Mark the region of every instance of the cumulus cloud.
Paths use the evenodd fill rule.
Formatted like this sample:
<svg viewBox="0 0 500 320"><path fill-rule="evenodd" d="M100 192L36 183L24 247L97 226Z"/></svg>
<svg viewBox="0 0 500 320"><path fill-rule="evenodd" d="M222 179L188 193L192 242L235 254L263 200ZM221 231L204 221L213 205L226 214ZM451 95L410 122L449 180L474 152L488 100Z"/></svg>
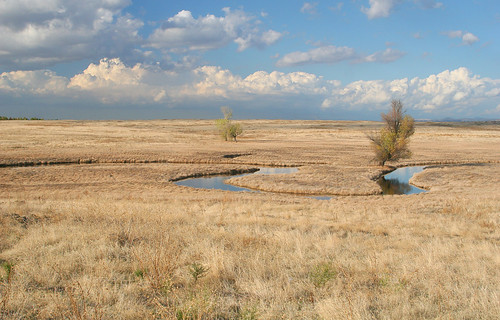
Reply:
<svg viewBox="0 0 500 320"><path fill-rule="evenodd" d="M462 67L452 71L446 70L436 75L432 75L424 79L415 78L409 81L409 85L411 89L411 94L414 101L414 108L421 109L431 110L448 105L458 105L469 102L477 98L483 98L487 97L492 89L497 88L500 83L498 80L493 80L486 78L482 79L477 76L472 75L467 68Z"/></svg>
<svg viewBox="0 0 500 320"><path fill-rule="evenodd" d="M402 99L407 107L412 111L438 115L442 115L452 111L456 116L465 109L473 113L475 107L484 103L488 104L500 100L500 79L482 78L471 73L468 69L463 67L453 70L446 70L440 73L423 78L407 78L388 80L357 81L344 85L337 81L327 80L313 74L301 72L285 73L275 71L270 73L261 71L252 74L244 78L233 74L231 71L213 66L207 66L196 69L197 77L191 88L190 94L194 96L202 96L208 99L218 97L230 100L247 100L265 96L276 96L287 97L292 100L298 96L305 96L312 100L321 100L317 107L322 109L337 108L348 110L362 110L366 108L373 110L385 110L390 102L394 98Z"/></svg>
<svg viewBox="0 0 500 320"><path fill-rule="evenodd" d="M145 23L122 11L131 4L131 0L90 0L86 1L72 0L0 0L0 33L2 37L0 44L0 66L4 65L11 69L30 69L47 67L59 63L87 59L96 61L104 57L120 57L124 61L149 61L148 55L155 55L147 49L153 48L165 50L162 55L167 56L166 51L177 52L184 52L192 50L206 50L219 48L233 42L238 45L238 50L242 51L252 47L263 48L273 44L282 38L282 33L271 29L263 29L261 21L241 10L223 9L224 15L220 17L210 15L194 18L190 11L183 10L168 19L163 25L152 32L146 40L138 33Z"/></svg>
<svg viewBox="0 0 500 320"><path fill-rule="evenodd" d="M130 0L109 0L103 1L91 0L87 1L73 0L5 0L0 3L0 32L2 36L0 43L0 64L22 68L47 66L61 62L85 59L95 59L104 56L127 56L140 41L138 30L144 23L126 14L122 14L122 10L130 4Z"/></svg>
<svg viewBox="0 0 500 320"><path fill-rule="evenodd" d="M464 106L471 107L483 101L500 96L500 80L480 77L472 74L467 68L462 67L452 71L446 70L436 75L431 75L426 78L401 79L390 81L357 81L332 91L332 98L339 104L346 104L352 107L359 105L365 105L369 104L383 106L393 98L400 98L412 109L428 112L451 110Z"/></svg>
<svg viewBox="0 0 500 320"><path fill-rule="evenodd" d="M461 30L453 30L455 31L450 31L444 32L442 33L450 38L459 38L462 40L462 44L465 45L471 45L479 41L479 38L475 35L469 32L465 32Z"/></svg>
<svg viewBox="0 0 500 320"><path fill-rule="evenodd" d="M127 66L118 58L110 59L104 58L97 64L91 64L82 72L70 78L59 76L52 71L48 70L3 72L0 76L0 93L15 97L26 98L30 96L44 96L51 97L55 100L61 97L70 97L76 102L89 100L98 101L106 105L120 103L132 103L136 105L151 104L163 104L172 100L181 93L183 83L190 82L186 79L181 79L177 73L163 70L157 66L137 64L133 66Z"/></svg>
<svg viewBox="0 0 500 320"><path fill-rule="evenodd" d="M171 106L190 105L192 101L207 103L231 103L279 99L284 103L294 104L299 98L310 102L303 107L319 110L338 109L350 111L370 111L377 112L386 109L391 99L396 98L401 99L410 112L418 112L441 117L451 114L456 118L468 111L468 116L480 114L495 114L494 106L500 104L500 79L483 78L473 74L466 68L445 71L422 78L407 78L388 80L357 81L343 85L338 80L328 80L314 74L302 72L285 73L277 71L269 72L259 71L244 77L234 74L229 70L214 66L202 66L190 71L178 72L166 71L156 66L139 64L128 66L118 59L103 59L97 64L90 64L86 70L69 79L46 70L34 71L14 71L0 74L0 96L5 97L14 97L18 99L27 99L31 97L70 98L74 101L97 101L104 105L118 106L122 104Z"/></svg>
<svg viewBox="0 0 500 320"><path fill-rule="evenodd" d="M162 70L157 67L138 64L132 67L127 67L119 58L113 59L101 59L99 64L90 64L87 69L71 78L68 84L68 88L77 90L80 92L87 93L98 99L104 103L114 103L124 101L132 102L140 104L153 103L164 103L167 99L167 87L173 78L175 78L175 73Z"/></svg>
<svg viewBox="0 0 500 320"><path fill-rule="evenodd" d="M263 71L256 72L244 78L234 75L228 70L213 66L206 66L198 68L195 72L198 80L194 83L193 87L197 95L209 96L238 97L246 99L256 95L285 95L292 94L319 95L326 94L333 88L341 84L337 81L327 81L320 77L310 73L300 72L285 73L274 71L270 73Z"/></svg>
<svg viewBox="0 0 500 320"><path fill-rule="evenodd" d="M202 66L190 71L180 73L163 70L157 66L138 64L131 66L126 66L119 58L113 59L103 59L97 64L91 64L81 73L71 78L61 77L50 71L19 71L0 74L0 92L19 96L23 94L65 96L71 95L78 98L93 98L105 104L127 103L146 104L159 104L172 103L194 99L227 99L246 100L261 96L318 95L325 95L335 87L340 85L340 81L329 81L313 74L302 72L285 73L276 71L271 72L259 71L244 77L234 74L230 71L216 66Z"/></svg>
<svg viewBox="0 0 500 320"><path fill-rule="evenodd" d="M5 72L0 75L0 91L13 94L15 96L20 96L28 94L31 95L50 95L54 94L59 95L64 95L69 81L66 77L58 76L53 71L45 70L38 70L36 71L19 71Z"/></svg>
<svg viewBox="0 0 500 320"><path fill-rule="evenodd" d="M250 47L264 47L272 44L278 41L282 36L282 34L273 30L262 31L258 26L260 22L253 17L249 16L243 10L233 10L224 7L223 11L225 15L221 17L217 17L213 15L207 15L203 17L193 18L191 11L183 10L167 20L162 26L154 31L149 37L147 46L160 49L164 49L175 52L184 52L190 50L206 50L220 48L232 42L238 44L238 50L242 51Z"/></svg>

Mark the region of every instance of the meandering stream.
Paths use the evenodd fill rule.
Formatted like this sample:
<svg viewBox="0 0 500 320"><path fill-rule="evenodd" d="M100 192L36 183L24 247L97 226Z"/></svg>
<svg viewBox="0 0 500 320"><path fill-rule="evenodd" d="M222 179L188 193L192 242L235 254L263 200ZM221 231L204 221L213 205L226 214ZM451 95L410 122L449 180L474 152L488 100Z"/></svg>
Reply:
<svg viewBox="0 0 500 320"><path fill-rule="evenodd" d="M240 177L255 174L288 174L297 172L299 168L291 167L285 167L275 168L263 167L258 171L253 173L241 174L238 175L212 176L197 178L193 178L176 181L175 184L188 187L204 189L214 189L230 191L236 191L259 192L257 191L232 185L225 182L227 180L234 177ZM379 179L378 182L384 192L381 194L414 194L427 191L409 184L409 181L414 174L423 171L425 166L416 166L412 167L405 167L397 169ZM320 200L326 200L331 199L331 196L310 196Z"/></svg>
<svg viewBox="0 0 500 320"><path fill-rule="evenodd" d="M194 178L176 181L175 184L194 188L207 189L214 189L230 191L242 191L255 192L257 191L246 188L240 187L225 183L225 181L231 178L237 177L241 177L254 174L288 174L297 172L299 168L293 167L282 167L276 168L266 167L262 167L258 169L260 170L253 173L250 173L235 175L211 176L198 178Z"/></svg>

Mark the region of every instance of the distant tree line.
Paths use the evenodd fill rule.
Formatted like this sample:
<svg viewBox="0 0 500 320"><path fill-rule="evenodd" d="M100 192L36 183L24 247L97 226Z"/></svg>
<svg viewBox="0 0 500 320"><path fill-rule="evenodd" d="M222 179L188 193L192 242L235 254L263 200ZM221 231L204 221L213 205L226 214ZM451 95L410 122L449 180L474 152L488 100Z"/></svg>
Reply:
<svg viewBox="0 0 500 320"><path fill-rule="evenodd" d="M25 117L12 117L0 116L0 120L43 120L45 119L34 117L29 118Z"/></svg>

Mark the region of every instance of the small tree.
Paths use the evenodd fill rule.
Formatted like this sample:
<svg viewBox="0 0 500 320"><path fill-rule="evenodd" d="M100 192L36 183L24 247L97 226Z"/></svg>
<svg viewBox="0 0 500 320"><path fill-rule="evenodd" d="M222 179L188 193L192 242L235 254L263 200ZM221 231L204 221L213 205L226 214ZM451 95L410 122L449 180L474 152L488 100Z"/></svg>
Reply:
<svg viewBox="0 0 500 320"><path fill-rule="evenodd" d="M381 114L382 119L385 123L385 127L378 133L367 136L371 141L375 154L374 160L383 166L386 161L392 160L396 161L397 160L411 157L411 152L409 149L409 138L414 132L414 119L410 116L404 114L403 105L400 100L392 100L390 112Z"/></svg>
<svg viewBox="0 0 500 320"><path fill-rule="evenodd" d="M231 140L237 141L237 136L241 135L243 130L240 124L236 124L232 123L232 110L227 107L221 107L221 110L225 118L216 120L216 125L222 138L226 141Z"/></svg>

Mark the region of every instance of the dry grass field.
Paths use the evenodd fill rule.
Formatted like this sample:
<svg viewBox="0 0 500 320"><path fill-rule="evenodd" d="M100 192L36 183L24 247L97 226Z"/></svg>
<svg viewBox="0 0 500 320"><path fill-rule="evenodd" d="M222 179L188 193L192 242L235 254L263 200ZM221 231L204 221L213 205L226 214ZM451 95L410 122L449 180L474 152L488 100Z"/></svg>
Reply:
<svg viewBox="0 0 500 320"><path fill-rule="evenodd" d="M424 164L431 167L414 176L411 182L428 190L422 194L383 196L374 179L391 168L374 166L366 134L382 125L374 122L294 121L242 121L244 132L237 143L220 141L212 121L190 120L150 121L0 121L0 318L5 319L499 319L500 314L500 124L418 123L411 144L413 158L389 166ZM257 193L194 189L173 184L178 179L210 174L253 170L261 166L298 166L298 172L286 175L253 175L231 180L236 184L266 191ZM306 195L332 195L331 200L316 200Z"/></svg>

